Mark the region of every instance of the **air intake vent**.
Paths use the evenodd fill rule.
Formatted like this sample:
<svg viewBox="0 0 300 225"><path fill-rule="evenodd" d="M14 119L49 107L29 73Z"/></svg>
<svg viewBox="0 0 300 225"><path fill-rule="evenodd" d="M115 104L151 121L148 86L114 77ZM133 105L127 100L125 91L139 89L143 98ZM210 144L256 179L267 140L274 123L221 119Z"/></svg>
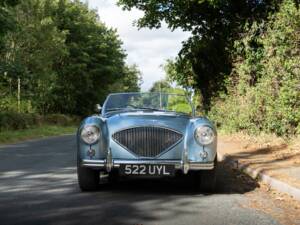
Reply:
<svg viewBox="0 0 300 225"><path fill-rule="evenodd" d="M176 131L167 128L157 127L134 127L136 128L131 128L120 131L113 134L113 139L123 147L141 157L154 157L160 154L174 145L179 142L182 138L182 134Z"/></svg>

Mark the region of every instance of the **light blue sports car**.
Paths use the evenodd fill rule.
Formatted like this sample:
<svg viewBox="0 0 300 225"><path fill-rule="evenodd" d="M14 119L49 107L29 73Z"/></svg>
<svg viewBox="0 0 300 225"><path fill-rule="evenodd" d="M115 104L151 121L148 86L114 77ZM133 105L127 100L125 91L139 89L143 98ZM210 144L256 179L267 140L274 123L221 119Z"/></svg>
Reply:
<svg viewBox="0 0 300 225"><path fill-rule="evenodd" d="M210 191L214 189L216 180L217 152L217 133L213 124L206 117L196 117L194 108L190 99L184 95L157 93L118 93L110 94L105 101L102 108L98 105L97 114L86 118L81 123L77 133L77 169L79 185L82 191L90 191L98 189L100 185L100 179L107 173L109 182L116 182L119 177L157 177L185 175L192 177L195 186L205 191Z"/></svg>

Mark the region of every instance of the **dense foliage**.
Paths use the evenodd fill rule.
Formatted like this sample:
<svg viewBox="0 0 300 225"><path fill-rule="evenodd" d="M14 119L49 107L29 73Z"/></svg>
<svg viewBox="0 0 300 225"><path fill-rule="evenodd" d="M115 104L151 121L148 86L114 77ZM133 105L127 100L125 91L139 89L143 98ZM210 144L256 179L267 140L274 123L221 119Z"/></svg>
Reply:
<svg viewBox="0 0 300 225"><path fill-rule="evenodd" d="M142 0L118 0L125 9L136 7L144 11L145 15L138 22L138 26L155 28L160 26L162 21L166 22L171 29L181 28L192 33L190 39L185 42L181 51L176 59L167 61L165 69L169 79L184 87L193 86L201 97L202 103L202 110L208 114L218 124L230 131L238 131L243 130L254 133L263 132L271 132L280 135L290 136L300 133L300 72L299 68L300 56L300 22L298 1L289 0L277 1L259 1L203 0L181 1L171 0L167 1L157 0L150 1Z"/></svg>
<svg viewBox="0 0 300 225"><path fill-rule="evenodd" d="M0 22L7 26L1 26L0 37L3 46L0 50L0 111L17 111L17 107L22 112L35 112L44 114L51 113L62 113L84 115L91 112L95 103L101 103L109 92L127 90L134 91L139 90L140 78L140 73L136 66L129 66L125 64L126 55L122 47L122 43L115 30L108 28L100 21L96 12L89 9L88 5L78 0L43 0L9 1L0 1ZM20 84L20 107L17 102L18 80ZM10 23L16 24L11 28Z"/></svg>
<svg viewBox="0 0 300 225"><path fill-rule="evenodd" d="M79 117L73 116L69 116L61 114L53 114L41 115L30 113L26 113L6 112L0 112L0 132L4 132L6 131L13 130L12 131L25 129L34 128L41 126L48 125L71 126L79 123Z"/></svg>
<svg viewBox="0 0 300 225"><path fill-rule="evenodd" d="M14 6L18 3L18 0L0 0L0 49L3 48L3 44L4 40L3 39L6 33L9 31L13 30L13 29L15 26L15 21L13 16L11 15L10 8Z"/></svg>
<svg viewBox="0 0 300 225"><path fill-rule="evenodd" d="M183 81L192 80L191 84L201 92L204 107L207 111L210 106L211 98L217 95L219 91L226 91L225 81L232 68L231 57L231 52L235 40L238 39L245 23L252 23L256 21L260 21L267 17L268 13L276 11L279 0L264 0L260 1L254 0L242 0L238 1L232 0L154 0L119 0L119 4L125 9L129 10L135 7L145 12L144 16L138 20L138 26L142 27L159 28L163 20L172 29L180 28L186 31L192 32L192 36L185 42L181 51L175 63L177 70L178 80ZM189 77L192 79L185 79Z"/></svg>
<svg viewBox="0 0 300 225"><path fill-rule="evenodd" d="M171 84L166 80L159 80L155 82L154 82L152 86L149 91L152 92L164 92L168 93L171 89Z"/></svg>
<svg viewBox="0 0 300 225"><path fill-rule="evenodd" d="M300 69L299 65L300 59L300 12L293 1L288 0L283 3L279 12L271 16L268 23L253 24L252 26L246 26L246 31L241 40L236 41L234 69L228 81L228 94L216 99L210 113L211 117L221 125L230 131L234 131L245 130L256 133L261 131L266 132L272 132L279 135L290 136L300 132Z"/></svg>
<svg viewBox="0 0 300 225"><path fill-rule="evenodd" d="M170 80L168 79L163 79L157 81L153 83L152 87L150 88L150 92L171 94L172 95L167 95L169 99L165 102L168 102L166 109L174 111L181 112L189 114L192 114L193 110L192 105L195 107L197 116L199 114L198 109L199 102L197 96L193 96L189 89L186 89L176 85L172 84Z"/></svg>

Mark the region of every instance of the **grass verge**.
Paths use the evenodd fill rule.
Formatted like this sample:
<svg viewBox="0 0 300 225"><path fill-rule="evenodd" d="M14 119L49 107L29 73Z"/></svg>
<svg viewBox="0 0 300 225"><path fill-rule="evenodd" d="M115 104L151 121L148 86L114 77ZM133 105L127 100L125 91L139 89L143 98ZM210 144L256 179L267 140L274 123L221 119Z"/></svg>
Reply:
<svg viewBox="0 0 300 225"><path fill-rule="evenodd" d="M76 132L77 127L75 126L68 126L48 125L44 125L39 127L21 130L14 130L4 131L0 132L0 144L13 143L30 139L42 138L45 137L61 135L66 134L72 134Z"/></svg>

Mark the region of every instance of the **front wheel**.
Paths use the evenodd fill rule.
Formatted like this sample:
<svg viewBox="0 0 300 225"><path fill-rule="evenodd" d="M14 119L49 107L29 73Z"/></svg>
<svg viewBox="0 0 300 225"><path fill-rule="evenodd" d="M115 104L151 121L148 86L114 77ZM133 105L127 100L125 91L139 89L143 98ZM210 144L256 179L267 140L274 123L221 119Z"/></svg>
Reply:
<svg viewBox="0 0 300 225"><path fill-rule="evenodd" d="M77 167L77 173L79 186L82 192L83 191L94 191L98 189L99 187L100 177L100 173L99 171L84 167L83 167L78 164Z"/></svg>

